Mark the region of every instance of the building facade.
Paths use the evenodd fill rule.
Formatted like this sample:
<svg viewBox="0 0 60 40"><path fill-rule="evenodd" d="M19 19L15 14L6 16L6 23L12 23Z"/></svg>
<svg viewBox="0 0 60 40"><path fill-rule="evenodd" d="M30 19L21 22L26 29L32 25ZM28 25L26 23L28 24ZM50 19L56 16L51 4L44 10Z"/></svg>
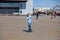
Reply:
<svg viewBox="0 0 60 40"><path fill-rule="evenodd" d="M33 12L33 0L4 0L6 1L3 0L1 1L0 2L0 14L15 14L26 15L28 12L32 14Z"/></svg>
<svg viewBox="0 0 60 40"><path fill-rule="evenodd" d="M57 12L55 13L59 13L60 15L60 5L57 5L53 7L53 10Z"/></svg>

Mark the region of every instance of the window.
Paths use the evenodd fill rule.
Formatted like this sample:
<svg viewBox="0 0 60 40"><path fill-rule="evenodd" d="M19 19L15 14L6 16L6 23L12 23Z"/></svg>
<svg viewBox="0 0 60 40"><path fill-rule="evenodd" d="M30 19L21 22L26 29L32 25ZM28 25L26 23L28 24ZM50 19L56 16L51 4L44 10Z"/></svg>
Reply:
<svg viewBox="0 0 60 40"><path fill-rule="evenodd" d="M22 4L20 4L20 9L22 9Z"/></svg>

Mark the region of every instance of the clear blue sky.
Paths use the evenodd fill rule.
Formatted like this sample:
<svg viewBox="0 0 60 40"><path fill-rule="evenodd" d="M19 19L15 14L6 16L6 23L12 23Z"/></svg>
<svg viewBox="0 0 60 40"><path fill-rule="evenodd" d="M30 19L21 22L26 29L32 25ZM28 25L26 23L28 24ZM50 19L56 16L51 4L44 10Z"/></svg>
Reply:
<svg viewBox="0 0 60 40"><path fill-rule="evenodd" d="M58 5L56 4L60 5L60 0L33 0L33 7L36 8L41 8L46 7L51 8L56 5Z"/></svg>

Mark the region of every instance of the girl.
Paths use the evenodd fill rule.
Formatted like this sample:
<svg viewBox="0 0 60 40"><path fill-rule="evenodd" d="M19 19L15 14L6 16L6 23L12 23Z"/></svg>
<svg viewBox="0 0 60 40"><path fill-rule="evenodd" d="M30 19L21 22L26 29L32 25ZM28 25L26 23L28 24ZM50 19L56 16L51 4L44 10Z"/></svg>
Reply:
<svg viewBox="0 0 60 40"><path fill-rule="evenodd" d="M27 16L28 28L28 32L32 32L31 27L31 14L29 13L28 12Z"/></svg>

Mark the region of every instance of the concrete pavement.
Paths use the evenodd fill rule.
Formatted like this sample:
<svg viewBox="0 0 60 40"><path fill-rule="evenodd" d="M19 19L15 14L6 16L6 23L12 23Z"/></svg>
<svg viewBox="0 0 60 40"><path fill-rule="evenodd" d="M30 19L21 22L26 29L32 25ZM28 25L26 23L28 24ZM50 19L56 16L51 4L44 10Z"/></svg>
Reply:
<svg viewBox="0 0 60 40"><path fill-rule="evenodd" d="M56 19L50 19L50 16L44 16L46 15L42 16L39 16L39 19L37 20L35 20L35 16L32 16L32 32L31 33L25 32L22 30L27 30L28 26L27 28L27 20L26 16L0 16L0 40L60 40L60 17L58 15Z"/></svg>

